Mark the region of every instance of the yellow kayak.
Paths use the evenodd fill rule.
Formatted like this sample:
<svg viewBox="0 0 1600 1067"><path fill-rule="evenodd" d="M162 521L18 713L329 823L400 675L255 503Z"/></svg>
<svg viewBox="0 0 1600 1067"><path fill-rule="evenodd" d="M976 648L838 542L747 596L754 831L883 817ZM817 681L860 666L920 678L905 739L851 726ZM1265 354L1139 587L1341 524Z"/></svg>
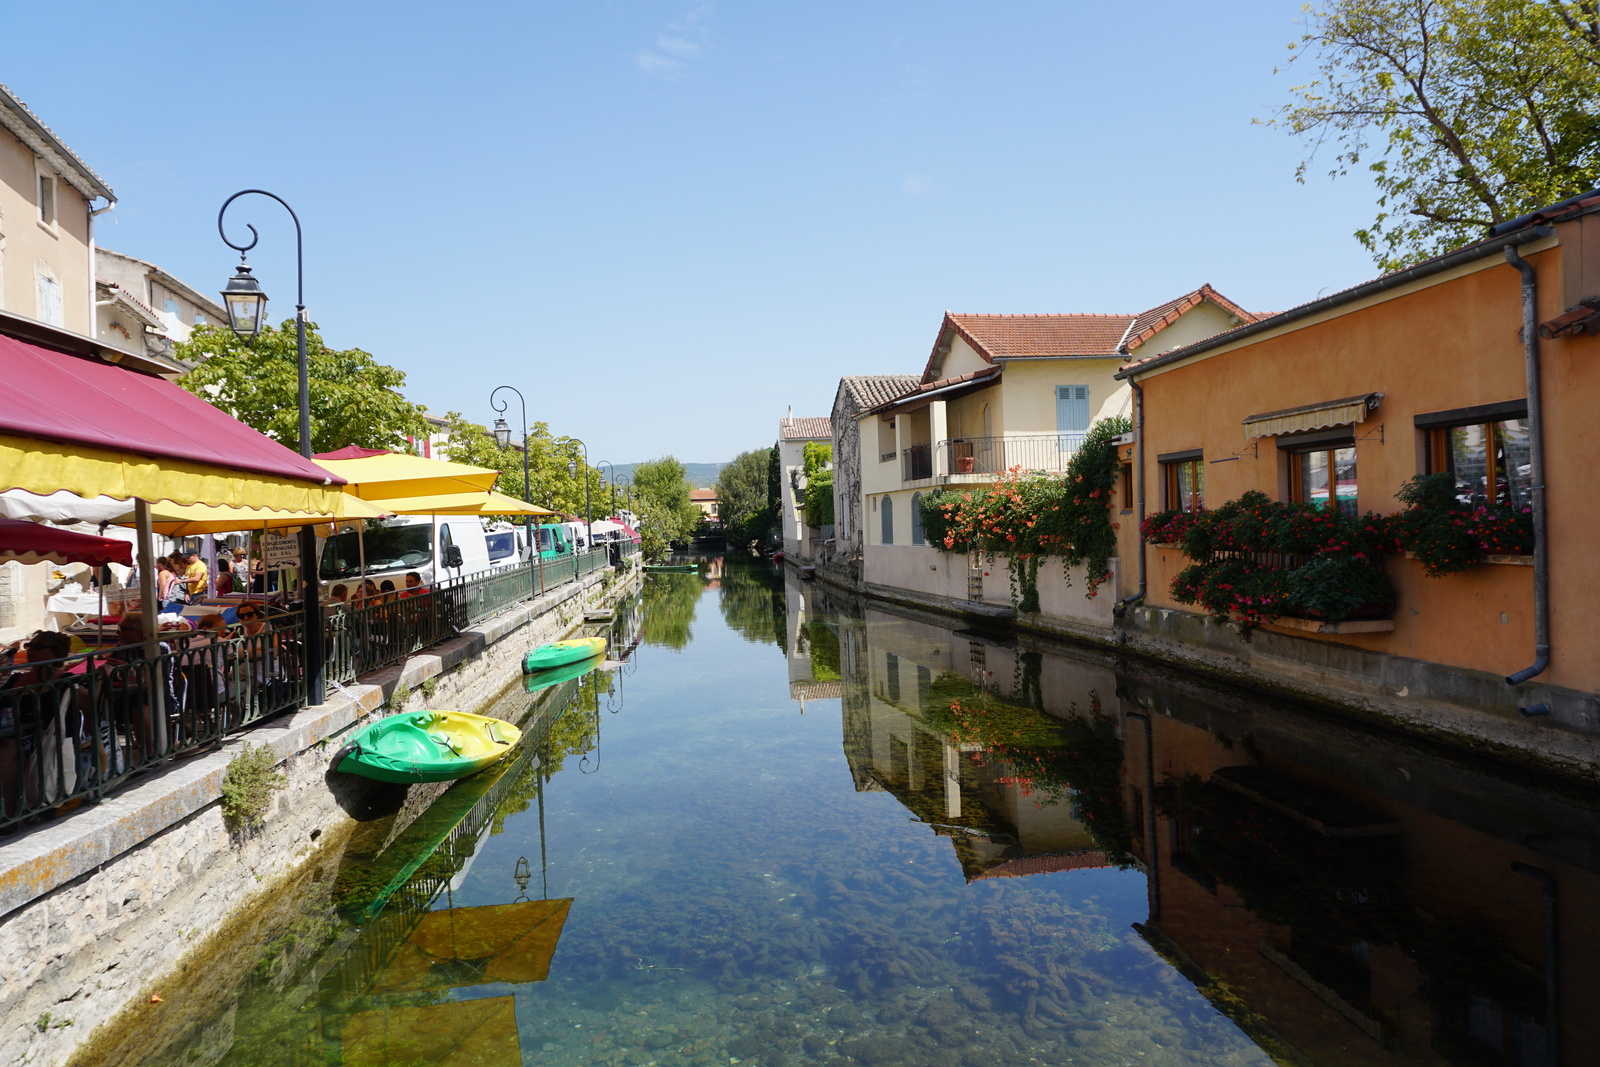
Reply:
<svg viewBox="0 0 1600 1067"><path fill-rule="evenodd" d="M527 653L523 661L523 673L533 673L587 659L605 653L607 646L606 638L600 637L588 637L555 642L541 646Z"/></svg>

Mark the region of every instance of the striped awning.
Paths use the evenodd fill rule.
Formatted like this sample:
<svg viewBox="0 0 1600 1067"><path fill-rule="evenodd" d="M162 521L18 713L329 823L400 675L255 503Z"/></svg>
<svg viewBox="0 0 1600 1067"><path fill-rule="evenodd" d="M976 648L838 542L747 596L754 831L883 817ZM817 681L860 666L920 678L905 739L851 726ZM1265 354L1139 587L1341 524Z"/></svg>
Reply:
<svg viewBox="0 0 1600 1067"><path fill-rule="evenodd" d="M1378 407L1384 394L1379 392L1365 394L1249 416L1243 420L1246 439L1276 436L1313 430L1360 424L1369 413Z"/></svg>

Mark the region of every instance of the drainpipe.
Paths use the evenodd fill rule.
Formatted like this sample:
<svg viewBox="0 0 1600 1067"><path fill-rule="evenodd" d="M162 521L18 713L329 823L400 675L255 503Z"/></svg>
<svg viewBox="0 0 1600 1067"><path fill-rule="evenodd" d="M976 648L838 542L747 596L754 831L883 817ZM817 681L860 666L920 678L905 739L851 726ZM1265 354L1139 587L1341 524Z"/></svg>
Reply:
<svg viewBox="0 0 1600 1067"><path fill-rule="evenodd" d="M1522 280L1522 327L1528 412L1531 505L1534 542L1533 553L1535 632L1535 662L1524 669L1506 677L1507 685L1519 685L1544 672L1550 664L1548 577L1544 471L1542 448L1542 411L1539 362L1539 341L1536 323L1536 275L1533 266L1518 255L1515 246L1507 245L1504 249L1505 260L1520 272Z"/></svg>
<svg viewBox="0 0 1600 1067"><path fill-rule="evenodd" d="M1541 887L1543 911L1543 935L1545 959L1546 1005L1545 1012L1546 1036L1545 1063L1555 1065L1560 1063L1558 1026L1558 979L1557 898L1555 881L1547 870L1513 860L1510 866L1513 872L1538 882Z"/></svg>
<svg viewBox="0 0 1600 1067"><path fill-rule="evenodd" d="M1147 479L1145 468L1144 402L1141 385L1131 377L1129 383L1134 394L1135 416L1134 426L1135 444L1135 465L1137 480L1137 508L1139 568L1139 583L1137 593L1122 599L1117 606L1119 614L1124 614L1133 603L1142 600L1146 594L1147 573L1146 548L1142 531L1146 508L1145 488Z"/></svg>

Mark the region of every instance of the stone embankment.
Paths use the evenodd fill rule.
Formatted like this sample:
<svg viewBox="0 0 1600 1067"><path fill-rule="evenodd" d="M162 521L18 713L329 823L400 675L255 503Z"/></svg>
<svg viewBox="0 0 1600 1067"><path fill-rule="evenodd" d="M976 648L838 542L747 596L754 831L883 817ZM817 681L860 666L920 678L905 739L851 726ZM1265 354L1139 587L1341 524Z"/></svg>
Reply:
<svg viewBox="0 0 1600 1067"><path fill-rule="evenodd" d="M487 706L520 677L520 657L530 647L563 636L583 621L584 612L632 593L639 580L601 571L493 618L453 639L331 694L328 702L281 717L229 740L221 749L189 758L144 776L104 801L0 845L0 1064L62 1065L105 1038L99 1031L133 1005L163 1002L195 982L181 971L186 959L207 954L209 938L225 924L270 908L272 900L320 872L328 855L337 855L372 805L372 783L329 771L328 760L344 735L373 714L429 705L474 710ZM223 772L244 743L270 746L288 780L257 829L228 826L220 806ZM408 804L426 805L444 786L414 786Z"/></svg>

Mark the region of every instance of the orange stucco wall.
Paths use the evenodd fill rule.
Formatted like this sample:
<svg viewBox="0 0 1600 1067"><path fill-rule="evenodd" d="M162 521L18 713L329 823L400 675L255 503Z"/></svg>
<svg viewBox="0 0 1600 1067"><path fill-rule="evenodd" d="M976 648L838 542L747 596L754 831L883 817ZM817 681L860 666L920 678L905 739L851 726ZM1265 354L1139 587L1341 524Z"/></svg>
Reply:
<svg viewBox="0 0 1600 1067"><path fill-rule="evenodd" d="M1396 512L1395 491L1426 467L1422 433L1413 426L1416 414L1525 398L1519 274L1496 255L1477 270L1273 336L1246 342L1139 378L1144 391L1147 513L1164 508L1158 454L1197 448L1205 452L1205 503L1212 508L1253 488L1283 499L1287 483L1285 462L1272 438L1262 438L1252 452L1240 422L1249 415L1372 392L1385 393L1381 406L1357 427L1358 503L1362 511ZM1600 560L1588 522L1595 511L1590 470L1600 458L1596 412L1600 403L1600 337L1542 341L1545 447L1551 581L1553 664L1539 681L1586 691L1600 690L1600 643L1591 638L1593 606L1600 593ZM1400 595L1392 634L1307 636L1463 667L1507 674L1533 661L1533 571L1527 566L1484 565L1465 575L1429 579L1414 560L1390 559L1387 569ZM1588 221L1557 226L1557 246L1527 256L1539 273L1538 321L1554 317L1580 296L1600 296L1600 235L1582 232ZM1148 603L1172 607L1170 579L1185 562L1178 552L1148 548ZM1238 453L1240 460L1211 463Z"/></svg>

